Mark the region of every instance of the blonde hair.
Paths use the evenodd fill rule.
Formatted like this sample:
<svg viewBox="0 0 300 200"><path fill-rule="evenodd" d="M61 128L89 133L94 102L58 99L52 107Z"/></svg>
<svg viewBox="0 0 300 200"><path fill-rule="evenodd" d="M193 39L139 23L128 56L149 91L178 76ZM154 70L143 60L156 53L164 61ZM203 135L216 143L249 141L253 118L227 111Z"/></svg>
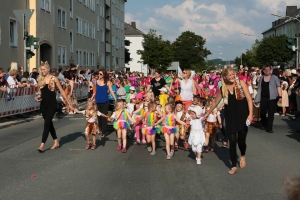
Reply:
<svg viewBox="0 0 300 200"><path fill-rule="evenodd" d="M191 76L191 70L189 69L184 69L184 70L186 73L189 79Z"/></svg>
<svg viewBox="0 0 300 200"><path fill-rule="evenodd" d="M9 75L11 76L18 75L18 73L16 69L13 69L9 71Z"/></svg>
<svg viewBox="0 0 300 200"><path fill-rule="evenodd" d="M147 92L146 95L149 99L149 101L154 101L154 93L152 92Z"/></svg>
<svg viewBox="0 0 300 200"><path fill-rule="evenodd" d="M234 71L232 68L227 68L223 70L222 73L221 79L222 85L222 96L223 98L227 98L228 100L228 91L226 85L225 80L224 80L227 75L231 72L235 72Z"/></svg>
<svg viewBox="0 0 300 200"><path fill-rule="evenodd" d="M97 117L97 110L98 112L97 107L97 103L96 105L95 101L91 100L88 100L87 104L91 103L92 104L92 108L94 112L93 113L93 117ZM89 117L90 111L89 109L88 111L88 107L86 108L85 117L88 118Z"/></svg>
<svg viewBox="0 0 300 200"><path fill-rule="evenodd" d="M212 102L216 99L215 98L214 96L209 96L206 103L205 107L207 108L210 107L211 103Z"/></svg>
<svg viewBox="0 0 300 200"><path fill-rule="evenodd" d="M39 70L38 85L41 89L42 88L46 85L45 77L41 72L41 67L45 67L45 68L49 69L51 68L47 61L45 62L41 61L41 64Z"/></svg>

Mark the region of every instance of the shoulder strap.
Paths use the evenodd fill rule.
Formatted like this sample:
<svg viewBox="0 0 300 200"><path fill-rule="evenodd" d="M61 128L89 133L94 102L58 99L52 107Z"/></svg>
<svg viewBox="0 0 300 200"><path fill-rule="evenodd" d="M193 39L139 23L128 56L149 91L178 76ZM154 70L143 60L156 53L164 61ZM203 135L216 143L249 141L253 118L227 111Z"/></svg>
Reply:
<svg viewBox="0 0 300 200"><path fill-rule="evenodd" d="M117 119L118 120L119 120L121 116L124 111L123 109L122 111Z"/></svg>

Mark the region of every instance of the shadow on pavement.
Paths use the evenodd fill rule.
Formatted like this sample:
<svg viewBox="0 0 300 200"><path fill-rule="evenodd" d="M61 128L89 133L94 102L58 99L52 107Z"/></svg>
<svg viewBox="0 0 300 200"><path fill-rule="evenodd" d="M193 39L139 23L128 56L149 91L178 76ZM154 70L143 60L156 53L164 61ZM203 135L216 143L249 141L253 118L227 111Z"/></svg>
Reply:
<svg viewBox="0 0 300 200"><path fill-rule="evenodd" d="M289 129L288 133L289 133L291 134L286 136L292 139L294 139L299 142L300 142L300 131L299 120L291 121L287 119L282 119L282 121L283 121L288 125Z"/></svg>
<svg viewBox="0 0 300 200"><path fill-rule="evenodd" d="M60 138L59 140L60 146L64 146L63 145L71 142L76 140L76 139L80 137L84 138L85 141L85 137L83 133L81 132L76 132L71 134L70 134Z"/></svg>

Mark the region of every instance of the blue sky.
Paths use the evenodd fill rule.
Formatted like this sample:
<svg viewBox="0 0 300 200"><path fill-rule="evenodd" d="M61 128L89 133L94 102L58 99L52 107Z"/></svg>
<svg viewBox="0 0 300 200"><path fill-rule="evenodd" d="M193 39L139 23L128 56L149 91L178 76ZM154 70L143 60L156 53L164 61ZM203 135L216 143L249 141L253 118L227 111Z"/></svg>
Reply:
<svg viewBox="0 0 300 200"><path fill-rule="evenodd" d="M211 59L221 57L225 60L233 59L238 56L250 49L252 45L257 38L253 36L245 36L241 34L242 32L262 37L261 33L271 27L272 21L278 19L270 14L273 13L279 13L285 15L286 6L296 6L300 7L300 0L128 0L126 4L125 16L125 20L128 24L134 20L137 24L137 28L146 33L151 29L157 30L158 34L162 35L164 39L173 41L183 32L189 30L207 39L206 47L213 53L207 58ZM226 43L232 43L237 45L229 45Z"/></svg>

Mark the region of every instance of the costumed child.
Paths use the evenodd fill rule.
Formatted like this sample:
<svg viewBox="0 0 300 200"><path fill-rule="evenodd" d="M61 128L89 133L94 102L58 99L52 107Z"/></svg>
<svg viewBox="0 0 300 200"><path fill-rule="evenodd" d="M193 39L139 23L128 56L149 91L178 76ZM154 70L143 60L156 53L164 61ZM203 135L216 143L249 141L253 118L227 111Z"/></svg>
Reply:
<svg viewBox="0 0 300 200"><path fill-rule="evenodd" d="M143 122L142 124L141 118L142 116L145 112L143 106L143 97L141 93L140 93L136 95L135 100L136 104L135 105L135 109L132 113L132 116L135 121L137 121L137 123L135 125L136 136L136 140L135 144L140 144L141 140L140 141L141 136L141 132L140 131L142 128ZM142 143L145 144L146 144L145 135L142 134Z"/></svg>
<svg viewBox="0 0 300 200"><path fill-rule="evenodd" d="M167 158L169 161L174 154L174 140L175 134L178 134L178 129L176 126L176 121L180 124L185 125L186 123L182 121L173 113L174 109L175 108L171 106L173 105L167 103L165 106L165 113L163 117L157 122L156 121L156 125L159 125L163 120L163 124L164 124L161 129L161 132L165 134L164 135L166 143Z"/></svg>
<svg viewBox="0 0 300 200"><path fill-rule="evenodd" d="M202 106L200 106L200 97L198 96L194 96L193 99L193 101L191 105L189 106L188 110L190 110L195 111L197 116L201 116L204 112Z"/></svg>
<svg viewBox="0 0 300 200"><path fill-rule="evenodd" d="M162 111L165 112L165 106L168 102L168 98L167 89L164 87L163 86L160 90L159 88L160 92L159 98L160 104L162 107Z"/></svg>
<svg viewBox="0 0 300 200"><path fill-rule="evenodd" d="M198 118L201 116L197 116L195 111L190 111L190 115L191 119L190 123L191 129L189 137L188 142L192 147L192 151L196 154L196 158L197 164L201 164L201 160L202 148L205 143L205 134L203 130L202 124L203 118Z"/></svg>
<svg viewBox="0 0 300 200"><path fill-rule="evenodd" d="M123 109L124 103L122 100L117 100L115 107L116 110L115 111L112 115L110 119L110 121L114 121L113 126L114 128L117 132L118 141L118 145L117 149L118 151L122 150L123 153L126 153L127 151L126 147L127 143L127 137L126 139L127 134L127 130L129 127L129 120L133 123L135 122L131 117L128 111ZM123 141L123 148L122 145L122 139Z"/></svg>
<svg viewBox="0 0 300 200"><path fill-rule="evenodd" d="M206 133L205 142L206 146L204 148L206 153L210 151L213 152L214 152L214 148L216 136L218 128L218 127L222 128L222 123L220 115L220 113L216 107L209 115L206 120L205 125L205 135ZM215 99L215 97L211 96L210 96L207 101L206 106L206 111L207 113L210 109L210 106ZM209 139L211 135L211 145L209 149L208 145L209 147Z"/></svg>
<svg viewBox="0 0 300 200"><path fill-rule="evenodd" d="M177 124L178 130L179 130L179 134L176 134L175 137L175 143L174 150L178 150L179 137L183 142L184 148L188 149L188 145L186 141L187 126L179 124ZM188 120L190 117L189 113L184 110L183 107L183 103L181 101L177 101L179 102L176 102L175 113L176 116L182 121L188 122L185 120Z"/></svg>
<svg viewBox="0 0 300 200"><path fill-rule="evenodd" d="M91 100L89 100L87 104L87 109L83 111L80 111L76 109L73 111L77 113L82 113L85 117L87 121L86 127L85 130L85 135L87 142L86 149L90 149L95 150L96 148L96 134L100 134L100 132L98 124L98 116L102 116L108 118L107 116L101 113L97 110L97 106L95 102ZM89 135L92 135L92 144L91 144Z"/></svg>
<svg viewBox="0 0 300 200"><path fill-rule="evenodd" d="M145 111L148 111L148 106L149 102L155 101L154 100L154 93L152 92L148 92L144 95L142 95L146 98L144 98L144 102L143 106Z"/></svg>
<svg viewBox="0 0 300 200"><path fill-rule="evenodd" d="M153 102L149 102L148 107L148 111L143 115L144 127L142 130L142 133L146 135L147 141L147 149L151 156L152 155L156 155L156 147L155 138L157 130L155 123L157 119L156 116L156 103L152 101Z"/></svg>

